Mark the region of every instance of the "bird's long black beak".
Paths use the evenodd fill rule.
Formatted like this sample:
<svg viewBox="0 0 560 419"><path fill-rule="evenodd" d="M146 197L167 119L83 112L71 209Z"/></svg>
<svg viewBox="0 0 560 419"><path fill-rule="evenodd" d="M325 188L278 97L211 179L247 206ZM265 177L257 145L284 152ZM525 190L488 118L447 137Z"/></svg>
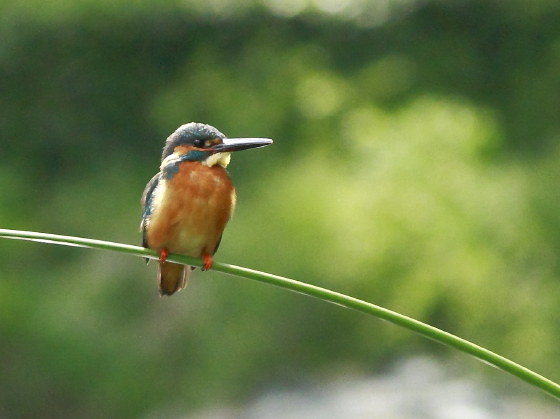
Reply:
<svg viewBox="0 0 560 419"><path fill-rule="evenodd" d="M264 147L273 143L272 139L264 138L225 138L222 143L216 144L212 147L212 151L216 152L231 152L244 150L254 148Z"/></svg>

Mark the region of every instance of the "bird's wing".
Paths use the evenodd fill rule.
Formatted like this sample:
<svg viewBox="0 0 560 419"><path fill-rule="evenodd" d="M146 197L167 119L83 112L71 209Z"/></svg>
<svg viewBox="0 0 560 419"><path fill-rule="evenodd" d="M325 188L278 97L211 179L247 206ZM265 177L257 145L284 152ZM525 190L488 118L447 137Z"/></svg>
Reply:
<svg viewBox="0 0 560 419"><path fill-rule="evenodd" d="M152 204L154 196L154 192L160 181L162 175L161 171L152 177L152 179L148 183L145 188L141 199L142 213L142 219L140 225L140 229L143 233L142 244L143 247L147 247L146 236L146 230L152 210Z"/></svg>
<svg viewBox="0 0 560 419"><path fill-rule="evenodd" d="M221 234L219 239L216 245L212 254L212 255L216 253L219 247L223 236L223 231L222 234Z"/></svg>

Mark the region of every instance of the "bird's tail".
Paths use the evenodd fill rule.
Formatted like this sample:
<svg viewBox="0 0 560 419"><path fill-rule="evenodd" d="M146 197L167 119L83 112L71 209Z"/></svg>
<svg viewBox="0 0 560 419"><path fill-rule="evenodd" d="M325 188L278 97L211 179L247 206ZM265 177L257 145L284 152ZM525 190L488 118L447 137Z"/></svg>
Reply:
<svg viewBox="0 0 560 419"><path fill-rule="evenodd" d="M191 266L166 262L160 263L158 270L157 281L160 296L169 295L169 296L182 289L187 285L188 278L192 268Z"/></svg>

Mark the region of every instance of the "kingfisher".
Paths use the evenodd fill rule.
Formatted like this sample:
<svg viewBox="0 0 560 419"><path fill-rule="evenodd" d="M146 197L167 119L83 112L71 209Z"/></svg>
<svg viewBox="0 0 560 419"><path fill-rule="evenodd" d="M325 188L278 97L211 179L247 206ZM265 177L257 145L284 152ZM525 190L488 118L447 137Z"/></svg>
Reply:
<svg viewBox="0 0 560 419"><path fill-rule="evenodd" d="M212 267L212 258L219 246L225 226L231 217L236 203L236 193L226 168L230 162L231 152L261 147L271 144L273 140L266 138L228 138L214 127L204 124L192 122L181 126L167 138L162 155L160 170L147 184L142 196L142 218L140 226L143 247L155 250L159 255L157 281L160 296L173 294L186 286L190 272L196 268L166 261L168 253L176 253L202 259L204 271Z"/></svg>

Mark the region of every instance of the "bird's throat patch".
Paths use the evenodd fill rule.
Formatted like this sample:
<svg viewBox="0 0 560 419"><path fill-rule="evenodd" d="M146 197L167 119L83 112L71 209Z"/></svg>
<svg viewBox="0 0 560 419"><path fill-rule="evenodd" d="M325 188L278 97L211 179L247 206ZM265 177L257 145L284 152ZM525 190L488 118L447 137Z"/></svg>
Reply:
<svg viewBox="0 0 560 419"><path fill-rule="evenodd" d="M231 153L227 152L221 152L210 155L209 157L202 161L202 164L211 167L217 164L225 168L227 167L230 161L231 157Z"/></svg>

